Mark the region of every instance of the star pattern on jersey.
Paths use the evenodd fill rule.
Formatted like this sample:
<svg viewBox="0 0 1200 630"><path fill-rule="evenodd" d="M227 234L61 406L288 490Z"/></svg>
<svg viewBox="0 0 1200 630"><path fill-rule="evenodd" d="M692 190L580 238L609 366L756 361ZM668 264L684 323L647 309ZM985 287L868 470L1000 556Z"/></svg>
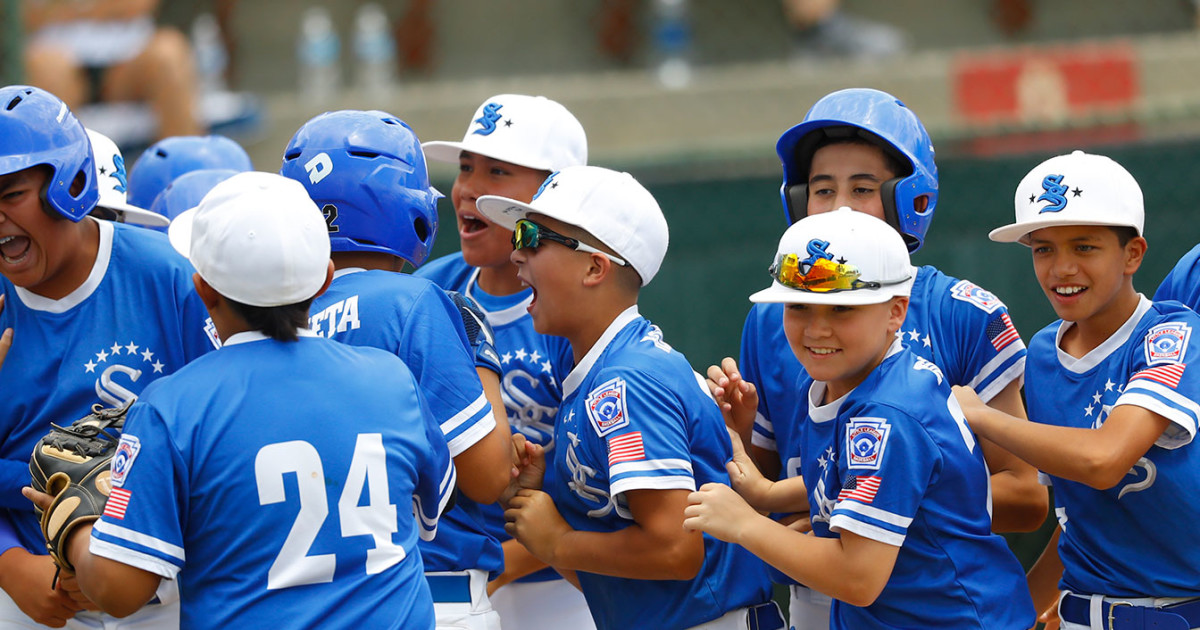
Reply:
<svg viewBox="0 0 1200 630"><path fill-rule="evenodd" d="M162 373L167 365L155 359L155 354L150 348L141 346L131 340L124 345L119 341L115 341L112 346L103 347L100 351L95 353L94 359L90 359L82 365L85 373L95 373L100 364L109 363L115 363L118 358L131 357L133 364L139 363L148 364L154 373Z"/></svg>
<svg viewBox="0 0 1200 630"><path fill-rule="evenodd" d="M525 358L529 355L525 348L521 348L516 351L515 356L518 360L524 361Z"/></svg>
<svg viewBox="0 0 1200 630"><path fill-rule="evenodd" d="M1092 423L1092 429L1099 428L1107 418L1113 409L1113 404L1103 404L1104 393L1097 389L1094 393L1089 402L1083 409L1084 418L1093 418ZM1113 391L1115 383L1110 380L1106 380L1104 392ZM1115 387L1118 397L1123 391L1125 385L1120 385Z"/></svg>
<svg viewBox="0 0 1200 630"><path fill-rule="evenodd" d="M832 446L829 446L826 450L817 460L820 467L823 471L826 470L829 465L836 463L836 452Z"/></svg>

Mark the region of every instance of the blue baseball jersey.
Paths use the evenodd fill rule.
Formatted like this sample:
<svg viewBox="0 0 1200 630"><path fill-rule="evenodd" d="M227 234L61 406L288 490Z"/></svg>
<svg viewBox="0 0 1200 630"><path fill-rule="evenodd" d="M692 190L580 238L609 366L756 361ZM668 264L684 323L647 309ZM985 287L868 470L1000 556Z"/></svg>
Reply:
<svg viewBox="0 0 1200 630"><path fill-rule="evenodd" d="M1197 245L1180 259L1176 265L1166 276L1153 296L1153 301L1158 302L1172 300L1178 301L1194 309L1200 308L1200 245Z"/></svg>
<svg viewBox="0 0 1200 630"><path fill-rule="evenodd" d="M90 548L94 553L180 582L182 628L263 628L283 625L298 628L434 628L433 606L416 541L436 534L439 514L454 490L455 474L446 442L410 371L394 355L372 348L360 348L325 340L304 329L296 342L278 342L255 331L232 335L221 350L201 358L148 388L130 411L112 468L113 490L103 516L94 527Z"/></svg>
<svg viewBox="0 0 1200 630"><path fill-rule="evenodd" d="M0 275L0 291L7 299L0 316L0 329L14 328L14 342L0 371L3 394L0 398L0 508L9 518L24 549L43 554L46 546L31 504L19 492L30 480L28 461L36 443L50 430L50 423L67 424L87 415L94 404L116 407L135 398L151 381L172 373L191 360L215 348L216 338L202 301L193 289L191 264L172 249L163 233L99 220L99 250L91 274L79 288L61 299L51 300L14 286Z"/></svg>
<svg viewBox="0 0 1200 630"><path fill-rule="evenodd" d="M907 348L937 365L952 385L971 386L985 402L1023 376L1026 348L1015 328L1002 301L990 292L969 281L953 278L930 266L921 266L916 276L905 321L897 337ZM804 408L803 394L796 387L797 379L804 374L803 367L792 351L783 329L784 304L756 304L751 310L744 325L739 366L743 377L756 385L760 402L752 440L754 445L778 452L775 423L793 420L796 409Z"/></svg>
<svg viewBox="0 0 1200 630"><path fill-rule="evenodd" d="M311 329L320 334L351 345L379 348L399 356L415 376L435 418L439 421L453 457L458 455L491 433L496 426L492 408L484 394L458 309L440 288L428 281L405 274L379 270L340 269L328 290L315 300L310 310ZM503 569L503 556L499 541L485 532L480 505L460 494L453 509L444 515L437 539L420 544L427 571L449 571L480 569L495 573Z"/></svg>
<svg viewBox="0 0 1200 630"><path fill-rule="evenodd" d="M788 463L789 470L798 458L808 493L814 535L831 539L847 532L900 548L890 579L874 603L862 608L834 601L830 621L833 629L942 628L997 630L1030 628L1034 623L1034 611L1022 569L1002 537L992 533L989 509L989 478L980 450L945 376L936 365L894 342L887 357L850 394L824 405L825 385L805 377L800 383L808 401L806 417L797 427L780 428L779 438L799 447Z"/></svg>
<svg viewBox="0 0 1200 630"><path fill-rule="evenodd" d="M565 338L537 333L527 309L532 300L532 288L507 296L491 296L477 286L478 269L466 264L460 252L430 262L417 270L414 275L427 278L444 289L458 291L474 299L479 304L494 332L494 345L500 356L502 395L510 428L515 433L520 432L529 440L546 448L548 458L552 456L554 445L554 420L562 400L562 379L570 372L574 361L570 345ZM484 525L490 534L502 542L511 538L504 530L503 509L497 504L482 506ZM562 577L549 567L518 581L543 581ZM548 470L545 485L553 484L554 471Z"/></svg>
<svg viewBox="0 0 1200 630"><path fill-rule="evenodd" d="M725 466L733 455L721 412L686 359L663 341L661 331L640 316L633 306L618 317L565 380L563 402L556 424L556 445L552 465L560 481L544 487L569 525L578 530L612 532L628 527L634 522L623 493L636 490L693 490L708 482L730 483ZM578 572L579 580L596 624L600 630L638 628L686 628L715 619L734 609L768 602L771 596L764 563L741 547L704 535L705 559L698 575L690 580L638 580Z"/></svg>
<svg viewBox="0 0 1200 630"><path fill-rule="evenodd" d="M1060 587L1077 593L1129 597L1200 597L1200 549L1180 533L1193 531L1200 518L1200 500L1195 491L1200 475L1200 450L1194 443L1200 411L1200 370L1186 371L1187 364L1200 358L1200 339L1190 336L1200 329L1200 316L1176 302L1153 303L1143 297L1133 315L1110 338L1078 360L1059 350L1059 340L1071 324L1055 321L1031 339L1026 381L1037 385L1026 390L1028 410L1031 421L1077 428L1099 428L1116 406L1140 406L1171 421L1167 429L1118 484L1104 491L1054 476L1042 476L1053 484L1057 516L1062 529L1058 550L1065 569Z"/></svg>

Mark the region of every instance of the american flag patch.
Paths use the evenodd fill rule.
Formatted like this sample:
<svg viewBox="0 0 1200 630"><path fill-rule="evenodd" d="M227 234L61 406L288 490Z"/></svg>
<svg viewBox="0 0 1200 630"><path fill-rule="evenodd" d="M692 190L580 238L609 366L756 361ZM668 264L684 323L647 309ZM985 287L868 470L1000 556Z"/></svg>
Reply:
<svg viewBox="0 0 1200 630"><path fill-rule="evenodd" d="M1020 339L1019 335L1007 313L1003 313L1000 317L993 319L987 326L985 332L991 343L997 351L1001 350L1014 341Z"/></svg>
<svg viewBox="0 0 1200 630"><path fill-rule="evenodd" d="M1146 369L1139 372L1133 375L1130 380L1141 378L1152 380L1169 386L1173 388L1177 388L1185 370L1186 364L1170 364Z"/></svg>
<svg viewBox="0 0 1200 630"><path fill-rule="evenodd" d="M106 516L118 519L123 519L131 497L131 492L123 488L113 488L106 503L104 514Z"/></svg>
<svg viewBox="0 0 1200 630"><path fill-rule="evenodd" d="M837 501L841 501L851 499L864 503L871 503L873 500L880 486L881 478L876 476L852 476L847 479L837 497Z"/></svg>
<svg viewBox="0 0 1200 630"><path fill-rule="evenodd" d="M625 434L609 439L609 466L620 462L641 460L645 458L642 436L641 431Z"/></svg>

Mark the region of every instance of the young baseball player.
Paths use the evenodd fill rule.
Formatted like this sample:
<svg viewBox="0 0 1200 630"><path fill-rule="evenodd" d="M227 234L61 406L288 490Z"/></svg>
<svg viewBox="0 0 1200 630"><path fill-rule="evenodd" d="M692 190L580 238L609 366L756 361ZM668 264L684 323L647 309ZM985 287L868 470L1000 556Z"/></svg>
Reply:
<svg viewBox="0 0 1200 630"><path fill-rule="evenodd" d="M285 151L281 174L300 181L325 215L337 273L330 289L313 302L311 326L316 333L347 343L381 348L400 356L412 370L444 432L458 471L458 485L463 495L447 515L436 539L420 544L435 603L439 628L490 630L500 626L485 589L490 576L503 570L501 543L485 530L480 505L494 503L508 484L513 463L511 434L502 411L498 378L500 359L490 345L481 345L482 355L473 356L456 306L441 288L425 279L399 273L406 262L416 267L424 262L436 236L438 191L431 188L419 139L405 123L386 112L343 110L319 115L298 129ZM490 402L480 378L486 378L495 402ZM482 344L485 338L477 333L472 341ZM489 367L476 368L477 356Z"/></svg>
<svg viewBox="0 0 1200 630"><path fill-rule="evenodd" d="M555 445L546 469L555 471L538 489L521 489L509 503L506 529L539 559L561 570L576 572L597 628L783 628L782 619L770 596L763 565L740 548L682 529L683 511L688 493L707 481L729 481L723 468L731 449L720 411L685 358L665 342L661 331L637 313L638 292L657 273L667 249L669 228L655 200L631 175L596 167L576 166L553 173L529 203L503 197L483 196L476 205L489 220L514 231L512 258L521 280L534 291L529 309L536 331L569 339L576 365L563 384L564 398L555 422Z"/></svg>
<svg viewBox="0 0 1200 630"><path fill-rule="evenodd" d="M75 567L82 591L104 609L122 615L143 605L161 577L180 581L182 628L320 627L325 628L434 628L433 607L416 540L435 535L439 514L453 493L454 468L440 430L410 370L392 353L333 342L307 329L310 300L330 284L334 273L324 218L301 185L279 175L247 171L220 183L195 209L172 222L171 241L196 266L195 287L213 319L224 346L148 388L129 413L112 468L112 494L100 519L68 534L63 553Z"/></svg>
<svg viewBox="0 0 1200 630"><path fill-rule="evenodd" d="M205 136L174 136L165 138L145 149L129 171L128 186L128 203L141 208L151 208L155 199L176 177L195 170L206 169L231 169L240 172L252 170L253 165L246 151L232 139L214 134Z"/></svg>
<svg viewBox="0 0 1200 630"><path fill-rule="evenodd" d="M110 138L96 130L86 129L87 133L92 146L99 192L99 200L92 214L99 218L152 227L164 227L169 223L162 215L130 205L127 201L127 171L123 155L120 150Z"/></svg>
<svg viewBox="0 0 1200 630"><path fill-rule="evenodd" d="M781 325L792 350L807 372L796 384L808 408L796 437L799 452L812 455L800 462L803 483L774 483L730 463L731 478L750 503L722 483L707 483L688 497L685 526L741 545L796 580L834 598L830 627L837 629L932 628L1027 629L1035 620L1022 569L1001 537L991 532L988 474L979 448L939 367L903 346L896 335L903 325L915 274L903 238L882 220L845 208L797 220L783 235L771 269L772 286L751 296L751 302L786 304ZM794 531L754 510L798 511L797 500L808 503L814 536Z"/></svg>
<svg viewBox="0 0 1200 630"><path fill-rule="evenodd" d="M90 612L71 618L88 605L70 598L73 580L62 580L54 587L54 571L32 507L20 495L20 488L29 483L29 457L34 445L54 423L69 423L88 414L93 404L116 407L131 400L152 381L173 372L214 347L215 338L206 333L206 312L191 287L191 266L170 247L164 234L89 217L100 196L90 142L82 125L57 97L36 87L12 86L0 88L0 290L6 302L0 314L0 330L9 330L12 344L0 372L5 394L0 399L0 511L20 544L0 554L0 627L15 628L51 626L145 628L168 627L178 619L178 607L166 591L159 603L121 621Z"/></svg>
<svg viewBox="0 0 1200 630"><path fill-rule="evenodd" d="M1153 303L1135 291L1132 280L1145 255L1143 194L1136 181L1123 167L1107 157L1077 151L1041 162L1022 179L1015 193L1015 223L991 231L992 241L1021 243L1031 248L1035 277L1060 319L1037 333L1031 341L1026 381L1038 385L1027 390L1030 422L984 406L968 387L956 390L973 430L1035 465L1053 485L1058 521L1056 558L1050 548L1029 576L1039 610L1044 610L1063 591L1058 610L1063 629L1200 628L1200 550L1178 538L1200 519L1200 503L1192 490L1200 476L1200 451L1193 441L1200 416L1200 377L1185 368L1200 350L1191 332L1200 328L1200 316L1176 302ZM1057 565L1058 575L1043 575Z"/></svg>
<svg viewBox="0 0 1200 630"><path fill-rule="evenodd" d="M789 222L845 206L884 220L902 236L911 252L921 247L937 204L938 182L932 142L918 117L894 96L873 89L846 89L822 97L807 114L803 122L784 133L776 146L784 168L782 197ZM953 278L929 265L917 269L904 324L896 333L904 346L939 367L950 383L976 386L987 403L1020 418L1024 413L1020 390L1026 349L999 297L969 281ZM782 328L783 304L754 304L743 329L740 366L729 359L709 370L713 391L734 415L733 425L750 448L755 461L770 479L799 476L801 459L795 437L804 403L796 384L804 369L790 350ZM994 531L1030 531L1044 522L1048 500L1032 467L984 439L979 442L991 474ZM828 627L829 598L796 585L791 590L790 623L798 630L814 630Z"/></svg>
<svg viewBox="0 0 1200 630"><path fill-rule="evenodd" d="M526 309L533 299L532 290L520 283L512 260L512 231L488 220L476 207L476 200L483 195L501 195L528 202L551 171L586 164L587 144L584 128L564 106L545 97L505 94L489 98L476 110L461 142L426 142L422 146L429 161L453 163L459 167L451 192L462 251L430 262L417 270L415 274L478 301L495 333L495 346L501 357L503 399L511 429L551 451L555 447L553 421L562 399L562 380L574 364L566 339L538 334ZM555 630L566 627L581 630L594 627L580 592L506 534L500 506L484 506L485 523L490 533L503 542L505 570L488 585L493 592L493 603L505 626L533 630Z"/></svg>
<svg viewBox="0 0 1200 630"><path fill-rule="evenodd" d="M1156 291L1153 298L1155 302L1174 300L1181 302L1194 309L1200 308L1200 245L1197 245L1180 259L1176 265L1166 276Z"/></svg>

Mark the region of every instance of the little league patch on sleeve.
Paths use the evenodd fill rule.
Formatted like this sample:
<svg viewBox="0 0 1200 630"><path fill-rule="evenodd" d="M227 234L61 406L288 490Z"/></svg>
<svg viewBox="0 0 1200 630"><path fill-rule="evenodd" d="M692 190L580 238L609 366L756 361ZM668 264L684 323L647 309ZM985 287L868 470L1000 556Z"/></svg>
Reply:
<svg viewBox="0 0 1200 630"><path fill-rule="evenodd" d="M956 299L970 303L989 314L1004 306L1003 302L992 293L967 280L961 280L951 288L951 296Z"/></svg>
<svg viewBox="0 0 1200 630"><path fill-rule="evenodd" d="M140 450L140 440L135 436L127 433L122 435L111 463L111 481L114 488L122 487L128 472L132 466Z"/></svg>
<svg viewBox="0 0 1200 630"><path fill-rule="evenodd" d="M1191 331L1190 326L1180 322L1173 322L1156 326L1150 329L1145 338L1145 358L1148 364L1167 362L1176 363L1183 363Z"/></svg>
<svg viewBox="0 0 1200 630"><path fill-rule="evenodd" d="M880 468L890 429L890 425L883 418L852 418L848 424L846 433L847 467L854 469L869 469L876 470Z"/></svg>
<svg viewBox="0 0 1200 630"><path fill-rule="evenodd" d="M595 389L587 396L586 401L587 414L598 436L602 437L629 425L626 402L626 388L624 379L617 377L602 384Z"/></svg>

